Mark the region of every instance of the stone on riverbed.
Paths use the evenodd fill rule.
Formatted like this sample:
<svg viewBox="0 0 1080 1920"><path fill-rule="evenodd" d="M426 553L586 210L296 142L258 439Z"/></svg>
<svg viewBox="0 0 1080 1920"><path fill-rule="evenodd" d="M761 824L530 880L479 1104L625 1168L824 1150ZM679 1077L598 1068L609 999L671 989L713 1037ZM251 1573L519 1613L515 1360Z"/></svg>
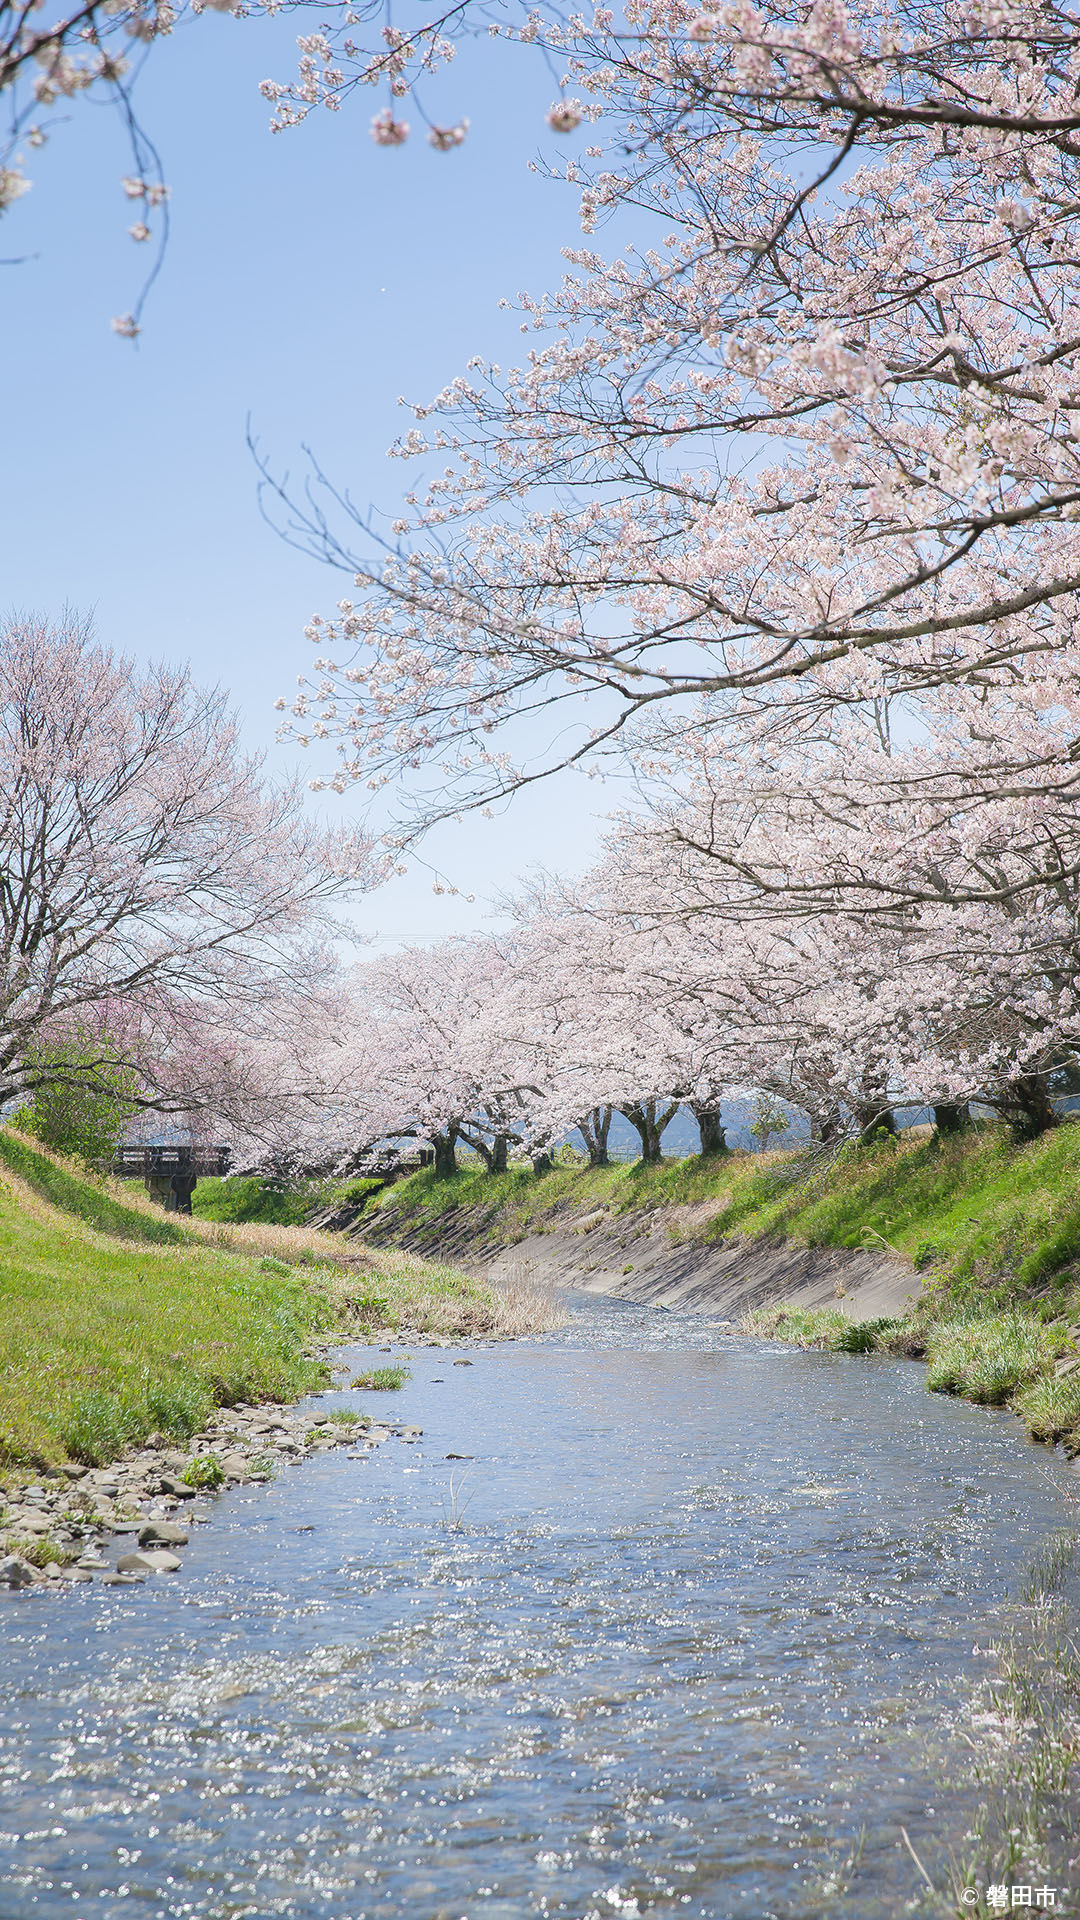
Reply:
<svg viewBox="0 0 1080 1920"><path fill-rule="evenodd" d="M36 1509L17 1509L4 1523L14 1530L28 1534L41 1535L49 1533L54 1525L54 1521L51 1515Z"/></svg>
<svg viewBox="0 0 1080 1920"><path fill-rule="evenodd" d="M22 1589L38 1581L40 1576L37 1570L18 1555L10 1554L0 1560L0 1585L14 1589Z"/></svg>
<svg viewBox="0 0 1080 1920"><path fill-rule="evenodd" d="M163 1473L160 1477L160 1485L161 1491L175 1498L184 1499L194 1499L196 1495L196 1490L174 1475Z"/></svg>
<svg viewBox="0 0 1080 1920"><path fill-rule="evenodd" d="M143 1526L139 1532L138 1543L140 1549L155 1547L168 1548L187 1545L189 1540L188 1532L184 1527L172 1522L160 1520L153 1520Z"/></svg>
<svg viewBox="0 0 1080 1920"><path fill-rule="evenodd" d="M172 1572L180 1569L182 1565L180 1557L166 1549L148 1549L138 1552L121 1556L117 1563L117 1572L122 1573Z"/></svg>

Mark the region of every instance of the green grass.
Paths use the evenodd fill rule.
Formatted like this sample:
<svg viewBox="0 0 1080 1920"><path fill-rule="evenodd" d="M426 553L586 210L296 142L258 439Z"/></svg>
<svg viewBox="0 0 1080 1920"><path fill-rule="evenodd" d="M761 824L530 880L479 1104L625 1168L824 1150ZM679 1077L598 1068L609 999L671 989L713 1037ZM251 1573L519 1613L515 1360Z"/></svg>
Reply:
<svg viewBox="0 0 1080 1920"><path fill-rule="evenodd" d="M0 1130L0 1466L43 1465L66 1458L104 1465L157 1431L182 1444L203 1427L216 1404L290 1400L328 1382L327 1368L309 1352L313 1341L405 1328L442 1337L478 1333L496 1337L535 1330L528 1315L483 1282L413 1255L375 1251L289 1224L189 1221L184 1226L158 1213L139 1195L123 1205L109 1184Z"/></svg>
<svg viewBox="0 0 1080 1920"><path fill-rule="evenodd" d="M308 1185L290 1191L261 1177L248 1177L232 1180L200 1176L192 1198L192 1213L201 1218L217 1222L241 1223L256 1222L278 1225L302 1225L313 1204Z"/></svg>
<svg viewBox="0 0 1080 1920"><path fill-rule="evenodd" d="M370 1373L359 1376L352 1382L354 1387L369 1390L399 1390L411 1376L409 1369L399 1365L376 1368Z"/></svg>
<svg viewBox="0 0 1080 1920"><path fill-rule="evenodd" d="M31 1145L13 1131L0 1129L0 1166L6 1166L44 1199L103 1234L164 1246L185 1244L187 1237L181 1225L163 1213L155 1218L117 1199L103 1183L88 1175L81 1178L71 1165Z"/></svg>
<svg viewBox="0 0 1080 1920"><path fill-rule="evenodd" d="M193 1214L207 1220L226 1223L255 1223L301 1226L315 1209L330 1206L361 1205L383 1190L384 1183L374 1179L360 1178L332 1183L307 1181L288 1187L260 1176L237 1178L200 1177L192 1198Z"/></svg>
<svg viewBox="0 0 1080 1920"><path fill-rule="evenodd" d="M742 1324L742 1331L802 1347L849 1353L917 1353L926 1355L928 1389L957 1395L983 1405L1008 1405L1023 1420L1033 1439L1049 1442L1064 1441L1069 1452L1080 1452L1080 1370L1059 1376L1052 1371L1056 1360L1075 1351L1072 1336L1063 1325L1049 1325L1019 1309L997 1314L967 1314L936 1320L918 1316L901 1320L882 1318L853 1323L835 1309L804 1310L778 1306L749 1312Z"/></svg>
<svg viewBox="0 0 1080 1920"><path fill-rule="evenodd" d="M309 1340L331 1326L328 1292L290 1268L269 1275L256 1259L201 1244L112 1202L105 1187L99 1196L64 1165L33 1152L26 1186L9 1177L0 1192L0 1461L42 1464L68 1457L94 1464L109 1461L156 1430L182 1441L202 1426L216 1403L292 1397L326 1381L325 1368L306 1352ZM10 1175L24 1169L23 1151L2 1157ZM159 1225L170 1230L166 1244L157 1243L142 1229ZM86 1216L110 1222L105 1231ZM0 1152L12 1138L0 1132Z"/></svg>
<svg viewBox="0 0 1080 1920"><path fill-rule="evenodd" d="M967 1320L948 1320L929 1327L926 1346L927 1384L931 1391L950 1392L982 1404L1002 1405L1047 1374L1054 1361L1072 1344L1064 1329L1048 1327L1016 1310L1006 1314L983 1315Z"/></svg>

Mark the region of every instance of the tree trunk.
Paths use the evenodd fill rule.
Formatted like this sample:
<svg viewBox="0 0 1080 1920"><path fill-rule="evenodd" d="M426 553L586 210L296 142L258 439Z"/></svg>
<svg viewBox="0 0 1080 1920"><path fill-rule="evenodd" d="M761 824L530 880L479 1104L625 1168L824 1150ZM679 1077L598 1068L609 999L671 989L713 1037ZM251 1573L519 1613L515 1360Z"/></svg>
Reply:
<svg viewBox="0 0 1080 1920"><path fill-rule="evenodd" d="M434 1174L437 1179L448 1178L457 1171L456 1148L458 1130L452 1127L443 1132L430 1135L431 1144L434 1151Z"/></svg>
<svg viewBox="0 0 1080 1920"><path fill-rule="evenodd" d="M855 1111L860 1137L866 1139L879 1132L895 1135L897 1131L895 1116L883 1093L877 1098L868 1098L856 1105Z"/></svg>
<svg viewBox="0 0 1080 1920"><path fill-rule="evenodd" d="M508 1142L508 1134L501 1132L494 1135L488 1163L488 1171L495 1174L501 1174L507 1172Z"/></svg>
<svg viewBox="0 0 1080 1920"><path fill-rule="evenodd" d="M554 1163L550 1151L545 1147L532 1155L532 1166L534 1174L539 1175L547 1173L553 1169Z"/></svg>
<svg viewBox="0 0 1080 1920"><path fill-rule="evenodd" d="M700 1139L700 1153L702 1157L722 1154L728 1151L726 1140L726 1128L721 1122L721 1110L717 1108L691 1103L690 1107L699 1127Z"/></svg>
<svg viewBox="0 0 1080 1920"><path fill-rule="evenodd" d="M995 1103L1003 1118L1007 1120L1018 1138L1026 1140L1034 1139L1059 1123L1060 1118L1049 1094L1045 1075L1033 1074L1019 1076L1007 1084Z"/></svg>
<svg viewBox="0 0 1080 1920"><path fill-rule="evenodd" d="M971 1125L971 1117L968 1102L962 1103L938 1103L933 1106L934 1123L938 1133L943 1136L959 1134Z"/></svg>
<svg viewBox="0 0 1080 1920"><path fill-rule="evenodd" d="M590 1167L600 1167L608 1165L607 1144L613 1109L609 1106L597 1106L578 1122L578 1129L587 1147Z"/></svg>
<svg viewBox="0 0 1080 1920"><path fill-rule="evenodd" d="M842 1136L843 1129L840 1116L836 1109L832 1108L827 1113L811 1116L810 1140L826 1144L830 1144Z"/></svg>
<svg viewBox="0 0 1080 1920"><path fill-rule="evenodd" d="M653 1098L645 1102L626 1105L620 1109L637 1132L641 1141L641 1159L643 1164L658 1164L662 1158L661 1143L663 1131L678 1110L679 1101L672 1102L662 1114L657 1111L659 1103Z"/></svg>

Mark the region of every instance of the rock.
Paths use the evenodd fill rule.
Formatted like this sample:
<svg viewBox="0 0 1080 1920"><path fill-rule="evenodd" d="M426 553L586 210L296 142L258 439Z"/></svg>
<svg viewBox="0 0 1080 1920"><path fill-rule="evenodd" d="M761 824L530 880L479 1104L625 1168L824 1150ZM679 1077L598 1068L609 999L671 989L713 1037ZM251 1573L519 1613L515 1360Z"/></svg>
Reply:
<svg viewBox="0 0 1080 1920"><path fill-rule="evenodd" d="M129 1587L143 1584L146 1577L145 1573L123 1573L117 1572L104 1575L102 1584L106 1586L122 1586Z"/></svg>
<svg viewBox="0 0 1080 1920"><path fill-rule="evenodd" d="M150 1521L141 1528L138 1538L138 1548L186 1546L190 1537L184 1527L170 1521Z"/></svg>
<svg viewBox="0 0 1080 1920"><path fill-rule="evenodd" d="M471 1360L464 1358L454 1360L453 1365L460 1367L467 1366L473 1366L474 1364Z"/></svg>
<svg viewBox="0 0 1080 1920"><path fill-rule="evenodd" d="M61 1569L62 1577L69 1582L84 1583L93 1581L93 1571L80 1565L68 1565Z"/></svg>
<svg viewBox="0 0 1080 1920"><path fill-rule="evenodd" d="M42 1535L48 1534L53 1528L53 1516L37 1510L20 1510L12 1520L6 1523L27 1534Z"/></svg>
<svg viewBox="0 0 1080 1920"><path fill-rule="evenodd" d="M98 1555L83 1554L77 1563L80 1568L92 1571L102 1571L108 1568L108 1562Z"/></svg>
<svg viewBox="0 0 1080 1920"><path fill-rule="evenodd" d="M117 1563L117 1572L124 1573L172 1572L180 1569L182 1562L179 1556L165 1549L149 1549L121 1556Z"/></svg>
<svg viewBox="0 0 1080 1920"><path fill-rule="evenodd" d="M183 1499L191 1499L195 1498L197 1490L191 1487L174 1475L168 1474L161 1474L159 1484L161 1490L174 1498Z"/></svg>
<svg viewBox="0 0 1080 1920"><path fill-rule="evenodd" d="M248 1477L249 1465L247 1456L237 1451L231 1451L221 1456L221 1463L222 1469L228 1479L242 1480Z"/></svg>
<svg viewBox="0 0 1080 1920"><path fill-rule="evenodd" d="M43 1570L45 1578L49 1580L60 1580L63 1576L63 1569L57 1562L49 1561Z"/></svg>
<svg viewBox="0 0 1080 1920"><path fill-rule="evenodd" d="M40 1577L38 1571L18 1555L10 1554L0 1560L0 1585L14 1589L21 1589L36 1583Z"/></svg>

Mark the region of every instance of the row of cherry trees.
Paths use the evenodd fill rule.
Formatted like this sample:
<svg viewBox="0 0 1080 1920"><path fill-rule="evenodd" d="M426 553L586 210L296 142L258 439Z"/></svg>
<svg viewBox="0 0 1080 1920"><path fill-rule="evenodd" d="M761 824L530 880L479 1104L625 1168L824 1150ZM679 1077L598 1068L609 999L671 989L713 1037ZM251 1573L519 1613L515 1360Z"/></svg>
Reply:
<svg viewBox="0 0 1080 1920"><path fill-rule="evenodd" d="M1011 836L976 818L969 845L926 830L909 807L870 807L849 755L823 764L820 784L804 793L764 775L729 794L727 760L716 768L706 751L690 769L689 789L615 824L600 864L577 886L547 881L521 896L509 931L408 949L339 974L322 1016L297 1019L309 1090L274 1110L279 1144L301 1142L342 1162L383 1136L410 1135L432 1142L439 1171L449 1171L461 1143L498 1171L515 1150L541 1161L574 1128L601 1164L614 1110L632 1122L646 1160L659 1159L664 1129L682 1104L695 1115L704 1152L723 1150L725 1112L762 1094L803 1116L817 1141L842 1141L893 1128L896 1107L929 1106L943 1133L964 1125L972 1100L995 1111L1025 1138L1057 1124L1080 1044L1080 932L1075 889L1054 869L1037 888ZM995 859L1001 899L965 899L963 881L974 846L986 867ZM274 1085L297 1084L297 1070L276 1056ZM258 1059L247 1080L259 1113ZM902 847L904 884L888 885ZM312 1050L313 1028L328 1038Z"/></svg>

